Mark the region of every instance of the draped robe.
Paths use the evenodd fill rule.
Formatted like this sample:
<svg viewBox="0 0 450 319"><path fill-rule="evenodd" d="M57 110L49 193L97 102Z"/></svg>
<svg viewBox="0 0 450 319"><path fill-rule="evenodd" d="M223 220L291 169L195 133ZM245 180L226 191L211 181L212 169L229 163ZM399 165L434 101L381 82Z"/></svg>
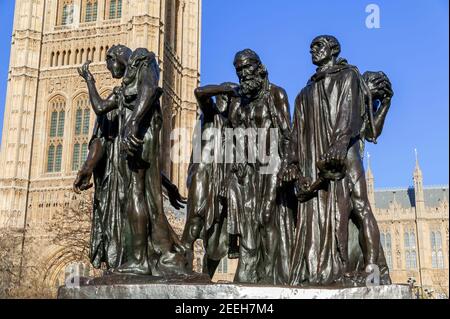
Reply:
<svg viewBox="0 0 450 319"><path fill-rule="evenodd" d="M148 260L152 275L159 276L174 274L183 274L188 272L184 252L181 248L181 243L165 215L163 205L162 184L158 152L160 148L160 133L162 125L162 117L159 99L154 102L150 110L144 117L139 127L139 136L143 141L142 149L134 157L126 156L121 148L120 142L123 137L123 129L138 102L139 90L139 80L145 68L151 68L149 72L159 72L153 63L152 54L145 49L137 49L133 53L127 66L127 73L120 89L113 90L119 108L97 118L97 122L94 131L93 138L99 138L105 151L104 157L94 170L95 191L94 198L94 207L90 248L90 258L94 268L100 268L102 263L106 264L106 269L114 269L125 263L131 254L131 238L132 234L127 211L127 207L134 196L131 177L132 171L138 168L145 168L144 184L145 184L144 198L148 211Z"/></svg>
<svg viewBox="0 0 450 319"><path fill-rule="evenodd" d="M359 131L362 125L361 106L365 104L360 82L360 75L356 68L346 64L338 64L325 71L319 72L314 75L296 99L295 108L293 133L294 161L298 163L301 176L309 177L314 181L320 177L316 164L322 155L326 153L334 143L341 143L348 146L349 152L359 153ZM344 270L343 263L347 257L342 254L343 247L348 239L348 223L351 210L351 176L347 173L343 179L330 182L318 191L316 196L306 202L299 203L298 208L297 224L290 270L290 285L311 284L331 284L342 278ZM356 165L347 158L347 166ZM361 166L359 171L363 172L362 163L355 163Z"/></svg>

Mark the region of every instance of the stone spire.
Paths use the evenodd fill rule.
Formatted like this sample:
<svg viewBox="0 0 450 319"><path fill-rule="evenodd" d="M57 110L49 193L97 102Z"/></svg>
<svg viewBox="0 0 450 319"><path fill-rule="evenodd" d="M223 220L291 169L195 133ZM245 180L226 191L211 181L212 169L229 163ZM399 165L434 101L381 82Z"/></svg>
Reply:
<svg viewBox="0 0 450 319"><path fill-rule="evenodd" d="M371 154L367 153L367 166L366 177L367 189L369 201L373 209L375 207L374 190L374 177L372 172L370 159L370 155Z"/></svg>
<svg viewBox="0 0 450 319"><path fill-rule="evenodd" d="M423 175L419 165L418 152L416 148L415 151L415 158L416 162L415 167L413 178L414 183L415 199L416 205L416 209L422 210L424 207L424 202L423 181Z"/></svg>

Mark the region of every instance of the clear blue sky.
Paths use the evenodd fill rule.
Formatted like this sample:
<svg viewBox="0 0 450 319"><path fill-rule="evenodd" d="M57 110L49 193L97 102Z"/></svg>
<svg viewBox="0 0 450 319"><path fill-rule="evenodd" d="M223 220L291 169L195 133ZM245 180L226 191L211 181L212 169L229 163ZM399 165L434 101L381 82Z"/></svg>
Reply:
<svg viewBox="0 0 450 319"><path fill-rule="evenodd" d="M269 70L271 81L287 89L291 104L314 70L308 51L310 42L318 34L333 34L341 41L342 55L363 72L367 70L383 70L391 79L395 92L393 103L384 131L377 145L368 145L367 149L371 154L376 187L411 186L414 166L414 148L418 149L425 185L436 184L448 184L449 168L449 83L448 0L415 1L399 0L348 0L344 1L320 0L311 1L287 0L203 0L202 69L202 84L219 83L226 81L237 81L232 62L235 52L248 46L258 52ZM0 0L0 61L4 62L0 67L0 119L2 123L6 90L7 68L12 25L13 0ZM372 2L380 7L381 29L368 29L365 24L366 16L365 7Z"/></svg>

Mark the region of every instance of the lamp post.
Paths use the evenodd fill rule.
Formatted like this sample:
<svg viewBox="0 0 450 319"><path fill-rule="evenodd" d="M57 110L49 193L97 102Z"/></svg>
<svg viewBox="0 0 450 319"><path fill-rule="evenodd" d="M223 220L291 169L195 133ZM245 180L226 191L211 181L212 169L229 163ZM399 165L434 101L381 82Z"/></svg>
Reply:
<svg viewBox="0 0 450 319"><path fill-rule="evenodd" d="M413 291L416 297L416 299L421 299L419 298L426 299L433 299L434 290L426 288L421 287L423 286L417 285L416 284L417 280L413 277L409 277L407 281L407 282Z"/></svg>
<svg viewBox="0 0 450 319"><path fill-rule="evenodd" d="M433 299L433 296L434 290L426 288L424 289L423 290L427 297L427 299Z"/></svg>
<svg viewBox="0 0 450 319"><path fill-rule="evenodd" d="M421 286L416 285L417 280L413 277L409 277L407 281L407 282L411 288L411 289L415 295L416 299L418 299L420 298L419 287Z"/></svg>

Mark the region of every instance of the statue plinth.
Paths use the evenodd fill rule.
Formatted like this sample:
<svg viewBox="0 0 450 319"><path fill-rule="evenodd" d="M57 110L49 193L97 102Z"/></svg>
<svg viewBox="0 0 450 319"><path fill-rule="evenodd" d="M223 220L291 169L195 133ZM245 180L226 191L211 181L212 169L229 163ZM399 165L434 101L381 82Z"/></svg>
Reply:
<svg viewBox="0 0 450 319"><path fill-rule="evenodd" d="M219 283L213 285L206 277L199 275L167 279L155 277L143 277L135 276L119 277L107 276L83 282L77 287L60 287L58 293L58 299L237 299L357 299L413 299L410 287L406 285L389 285L368 287L340 288L313 287L307 288L283 286L269 286L245 284Z"/></svg>

